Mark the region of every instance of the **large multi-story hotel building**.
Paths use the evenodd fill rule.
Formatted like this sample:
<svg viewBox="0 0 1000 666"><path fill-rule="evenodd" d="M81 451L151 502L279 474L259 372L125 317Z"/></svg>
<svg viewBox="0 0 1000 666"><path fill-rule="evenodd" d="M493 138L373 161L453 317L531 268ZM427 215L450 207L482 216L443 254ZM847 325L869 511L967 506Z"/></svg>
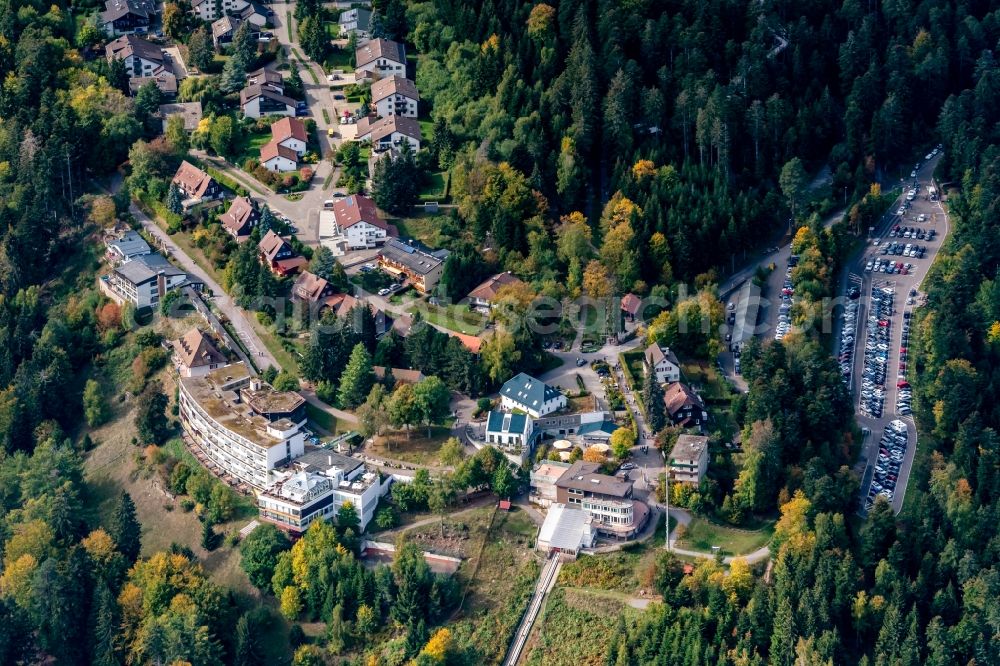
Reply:
<svg viewBox="0 0 1000 666"><path fill-rule="evenodd" d="M392 479L382 477L378 472L367 470L362 461L323 449L313 449L291 463L285 469L275 472L277 480L265 490L258 494L258 509L261 518L294 535L302 534L314 520L329 520L348 502L354 507L360 520L360 530L364 530L372 519L379 499L388 489Z"/></svg>
<svg viewBox="0 0 1000 666"><path fill-rule="evenodd" d="M243 363L234 363L197 377L178 377L181 421L185 432L206 457L206 463L217 466L216 472L225 480L246 484L257 490L263 490L273 482L273 470L304 454L305 399L295 392L279 392L252 375Z"/></svg>

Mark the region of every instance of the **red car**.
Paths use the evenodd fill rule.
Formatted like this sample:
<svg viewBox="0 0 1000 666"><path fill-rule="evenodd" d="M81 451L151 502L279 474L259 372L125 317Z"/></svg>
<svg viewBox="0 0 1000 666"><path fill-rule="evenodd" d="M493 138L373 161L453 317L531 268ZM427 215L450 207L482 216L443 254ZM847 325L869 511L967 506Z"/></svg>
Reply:
<svg viewBox="0 0 1000 666"><path fill-rule="evenodd" d="M908 352L908 348L906 347L900 347L899 352L902 354L904 354Z"/></svg>
<svg viewBox="0 0 1000 666"><path fill-rule="evenodd" d="M900 389L901 389L910 387L909 383L906 381L898 381L896 387Z"/></svg>

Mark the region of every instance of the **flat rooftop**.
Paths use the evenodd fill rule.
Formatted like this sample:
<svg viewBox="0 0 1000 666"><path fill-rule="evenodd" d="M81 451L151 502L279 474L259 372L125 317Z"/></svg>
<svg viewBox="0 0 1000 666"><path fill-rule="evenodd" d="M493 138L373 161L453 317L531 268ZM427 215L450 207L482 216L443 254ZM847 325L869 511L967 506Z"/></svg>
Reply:
<svg viewBox="0 0 1000 666"><path fill-rule="evenodd" d="M250 373L242 363L235 363L210 372L202 377L181 377L180 381L188 395L217 423L228 430L264 448L269 448L282 444L284 440L268 434L268 420L255 414L248 405L239 400L238 389L250 382Z"/></svg>
<svg viewBox="0 0 1000 666"><path fill-rule="evenodd" d="M248 405L258 413L263 414L286 414L294 411L305 403L305 399L296 392L280 392L265 384L258 389L244 388L242 394Z"/></svg>

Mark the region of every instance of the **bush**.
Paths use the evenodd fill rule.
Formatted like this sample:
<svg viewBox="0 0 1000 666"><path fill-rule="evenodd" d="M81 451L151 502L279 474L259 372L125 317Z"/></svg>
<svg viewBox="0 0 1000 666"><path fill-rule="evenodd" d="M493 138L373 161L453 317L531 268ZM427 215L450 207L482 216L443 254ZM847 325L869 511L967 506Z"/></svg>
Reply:
<svg viewBox="0 0 1000 666"><path fill-rule="evenodd" d="M180 505L181 509L186 513L191 512L195 507L195 501L189 498L185 498L181 500Z"/></svg>

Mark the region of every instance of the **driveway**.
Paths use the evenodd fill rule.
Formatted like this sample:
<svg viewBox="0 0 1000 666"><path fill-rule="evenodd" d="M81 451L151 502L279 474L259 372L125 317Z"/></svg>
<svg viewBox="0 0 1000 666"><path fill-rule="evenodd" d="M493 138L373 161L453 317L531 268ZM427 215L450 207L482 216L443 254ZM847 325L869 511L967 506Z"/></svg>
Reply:
<svg viewBox="0 0 1000 666"><path fill-rule="evenodd" d="M233 330L240 339L258 366L262 369L270 365L280 370L279 364L260 340L247 318L249 315L242 310L216 281L184 252L172 242L168 234L144 213L133 202L129 211L148 233L153 236L165 255L170 256L186 271L194 275L204 282L206 288L213 294L211 298L205 298L212 302L217 310L228 319Z"/></svg>

